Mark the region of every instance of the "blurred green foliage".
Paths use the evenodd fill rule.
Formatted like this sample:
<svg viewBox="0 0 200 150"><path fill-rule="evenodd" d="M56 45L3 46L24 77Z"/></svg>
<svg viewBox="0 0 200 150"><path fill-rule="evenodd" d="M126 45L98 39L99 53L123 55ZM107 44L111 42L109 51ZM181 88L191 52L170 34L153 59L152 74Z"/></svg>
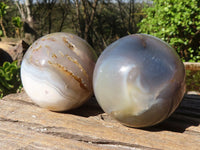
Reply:
<svg viewBox="0 0 200 150"><path fill-rule="evenodd" d="M82 1L82 0L73 1L69 0L39 0L35 1L31 0L25 0L30 2L31 17L32 21L28 20L27 9L27 5L25 5L25 1L17 0L5 0L5 2L9 7L3 21L4 25L6 24L5 28L8 37L12 37L19 38L18 34L22 38L30 45L34 41L40 37L49 33L58 32L68 32L73 33L81 37L87 41L95 50L99 54L111 43L116 40L128 34L133 34L138 32L137 24L143 17L143 13L140 13L144 5L143 3L140 3L133 0L128 1L124 0L115 1L105 0L98 0L96 7L95 5L95 1L87 0ZM13 21L11 18L20 16L21 20L23 24L21 30L15 30L17 29ZM15 24L18 24L16 19Z"/></svg>
<svg viewBox="0 0 200 150"><path fill-rule="evenodd" d="M22 28L23 24L23 22L22 22L20 17L18 15L17 17L13 17L12 19L13 25L17 28Z"/></svg>
<svg viewBox="0 0 200 150"><path fill-rule="evenodd" d="M3 2L0 2L0 25L2 29L1 31L3 31L1 32L0 33L1 36L2 34L3 33L5 37L6 35L7 37L6 32L5 28L3 24L4 17L7 13L7 8L8 10L9 6Z"/></svg>
<svg viewBox="0 0 200 150"><path fill-rule="evenodd" d="M10 7L3 2L0 2L0 17L2 17L8 12L6 10Z"/></svg>
<svg viewBox="0 0 200 150"><path fill-rule="evenodd" d="M15 28L15 32L17 37L21 37L22 27L23 27L23 23L20 17L18 16L14 17L12 17L12 22Z"/></svg>
<svg viewBox="0 0 200 150"><path fill-rule="evenodd" d="M187 91L199 91L200 93L200 81L199 83L200 79L200 70L186 70L186 81Z"/></svg>
<svg viewBox="0 0 200 150"><path fill-rule="evenodd" d="M3 66L0 66L0 98L1 98L6 95L12 93L16 93L16 92L21 90L22 86L20 76L20 68L17 64L17 61L15 61L11 63L7 62L4 62Z"/></svg>
<svg viewBox="0 0 200 150"><path fill-rule="evenodd" d="M153 0L153 4L152 7L146 7L143 12L146 13L146 17L139 23L140 28L139 32L153 35L167 42L174 47L183 61L200 62L200 0Z"/></svg>

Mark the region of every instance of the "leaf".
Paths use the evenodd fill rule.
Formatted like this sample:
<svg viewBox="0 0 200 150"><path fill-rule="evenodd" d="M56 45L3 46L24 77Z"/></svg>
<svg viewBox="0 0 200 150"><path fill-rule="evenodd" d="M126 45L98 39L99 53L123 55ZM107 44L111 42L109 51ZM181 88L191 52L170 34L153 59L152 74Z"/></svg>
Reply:
<svg viewBox="0 0 200 150"><path fill-rule="evenodd" d="M0 92L1 90L0 96L14 92L16 92L19 88L20 90L22 86L20 77L19 73L20 75L20 68L21 67L17 66L17 61L10 63L9 62L5 62L1 68L0 66Z"/></svg>
<svg viewBox="0 0 200 150"><path fill-rule="evenodd" d="M199 54L200 49L199 38L198 38L194 35L199 32L200 28L200 15L199 2L195 0L188 1L188 0L153 0L154 4L152 7L148 7L143 10L147 15L138 25L140 27L139 32L153 35L167 42L173 47L175 47L177 52L183 61L200 61ZM189 49L192 49L196 51L192 51ZM182 55L185 54L187 55Z"/></svg>

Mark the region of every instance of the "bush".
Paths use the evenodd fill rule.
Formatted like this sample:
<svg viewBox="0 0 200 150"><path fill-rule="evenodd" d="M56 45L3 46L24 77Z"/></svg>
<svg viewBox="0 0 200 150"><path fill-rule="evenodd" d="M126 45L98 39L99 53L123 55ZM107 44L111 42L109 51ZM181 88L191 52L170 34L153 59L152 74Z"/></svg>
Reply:
<svg viewBox="0 0 200 150"><path fill-rule="evenodd" d="M0 66L0 98L1 98L6 95L12 93L16 93L16 92L21 90L22 86L20 76L20 68L17 64L17 61L12 62L14 63L4 62L3 66Z"/></svg>
<svg viewBox="0 0 200 150"><path fill-rule="evenodd" d="M183 61L187 61L200 62L200 6L200 0L153 0L153 7L147 7L143 10L146 14L146 18L143 19L139 24L140 28L139 32L150 34L162 39L167 42L176 49Z"/></svg>

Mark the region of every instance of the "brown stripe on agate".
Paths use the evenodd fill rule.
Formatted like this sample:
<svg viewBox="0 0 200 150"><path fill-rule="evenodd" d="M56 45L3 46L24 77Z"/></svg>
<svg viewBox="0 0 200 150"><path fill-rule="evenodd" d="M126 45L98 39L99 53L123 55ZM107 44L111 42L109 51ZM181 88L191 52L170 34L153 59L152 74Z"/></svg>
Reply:
<svg viewBox="0 0 200 150"><path fill-rule="evenodd" d="M60 70L67 75L72 77L72 78L78 82L81 88L88 91L87 87L86 86L83 82L81 78L75 75L74 74L72 71L68 70L63 66L57 63L54 63L50 61L48 61L49 64L56 68Z"/></svg>
<svg viewBox="0 0 200 150"><path fill-rule="evenodd" d="M68 60L72 62L82 71L84 75L88 78L88 75L86 71L80 63L74 58L68 55L64 55L68 58Z"/></svg>

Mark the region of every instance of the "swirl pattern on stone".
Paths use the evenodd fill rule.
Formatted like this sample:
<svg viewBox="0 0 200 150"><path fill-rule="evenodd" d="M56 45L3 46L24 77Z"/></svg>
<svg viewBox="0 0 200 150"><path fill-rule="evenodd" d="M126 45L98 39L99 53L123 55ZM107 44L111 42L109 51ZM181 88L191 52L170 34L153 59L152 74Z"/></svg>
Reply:
<svg viewBox="0 0 200 150"><path fill-rule="evenodd" d="M75 35L66 33L53 33L40 38L36 41L30 46L23 59L21 69L21 76L23 85L25 90L30 97L34 102L40 106L48 109L54 111L64 111L75 108L79 106L85 102L93 93L92 84L92 78L94 66L95 66L96 58L94 51L88 43L79 37Z"/></svg>
<svg viewBox="0 0 200 150"><path fill-rule="evenodd" d="M185 86L185 71L184 66L180 59L172 47L158 38L149 35L141 34L136 34L124 37L114 42L105 49L97 61L94 72L93 81L94 92L98 102L105 112L109 114L123 124L128 126L137 127L145 127L154 125L162 121L170 116L178 106L184 94Z"/></svg>

